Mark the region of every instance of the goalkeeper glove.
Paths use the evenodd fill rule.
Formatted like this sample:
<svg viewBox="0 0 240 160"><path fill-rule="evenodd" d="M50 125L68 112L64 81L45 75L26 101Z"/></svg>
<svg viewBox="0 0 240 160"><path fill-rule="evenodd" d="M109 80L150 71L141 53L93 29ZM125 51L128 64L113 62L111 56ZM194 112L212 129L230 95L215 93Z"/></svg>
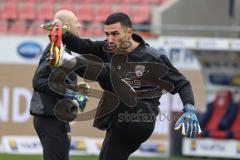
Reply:
<svg viewBox="0 0 240 160"><path fill-rule="evenodd" d="M178 120L175 125L175 130L180 130L178 129L182 128L182 135L184 135L190 138L195 138L195 135L201 133L201 129L195 112L195 107L191 104L186 104L184 107L183 112L184 112L183 114Z"/></svg>
<svg viewBox="0 0 240 160"><path fill-rule="evenodd" d="M79 109L82 113L84 111L88 98L87 96L79 92L71 91L72 90L67 90L64 95L65 95L65 98L72 100L73 104L78 107L78 111Z"/></svg>

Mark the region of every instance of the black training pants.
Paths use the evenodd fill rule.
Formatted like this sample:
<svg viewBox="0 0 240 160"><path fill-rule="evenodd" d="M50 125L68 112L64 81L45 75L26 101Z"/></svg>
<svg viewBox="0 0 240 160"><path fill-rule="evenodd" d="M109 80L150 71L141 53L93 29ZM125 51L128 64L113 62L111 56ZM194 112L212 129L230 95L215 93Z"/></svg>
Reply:
<svg viewBox="0 0 240 160"><path fill-rule="evenodd" d="M34 116L33 121L34 127L40 139L43 149L43 156L44 160L67 160L69 159L70 139L70 128L68 123L60 121L57 119L53 117Z"/></svg>
<svg viewBox="0 0 240 160"><path fill-rule="evenodd" d="M122 106L116 111L115 118L115 123L113 127L107 131L102 147L99 158L101 160L127 160L129 156L139 148L141 144L149 138L154 130L156 117L157 113L152 110L152 108L147 106L147 104L143 103L134 108L126 108Z"/></svg>

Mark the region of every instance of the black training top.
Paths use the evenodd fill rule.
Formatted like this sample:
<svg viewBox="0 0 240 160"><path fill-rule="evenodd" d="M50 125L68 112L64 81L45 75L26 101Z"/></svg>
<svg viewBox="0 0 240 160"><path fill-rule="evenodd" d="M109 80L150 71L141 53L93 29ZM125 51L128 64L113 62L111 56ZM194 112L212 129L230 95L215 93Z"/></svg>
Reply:
<svg viewBox="0 0 240 160"><path fill-rule="evenodd" d="M67 32L63 34L62 39L63 42L69 50L83 55L86 54L91 54L95 55L101 59L105 63L105 68L103 68L104 75L100 74L98 81L101 87L106 90L110 90L109 87L109 83L113 82L111 84L115 89L120 87L117 87L110 78L110 74L105 72L110 72L109 68L106 70L106 66L113 66L115 73L119 74L121 79L126 82L139 93L140 101L147 101L148 105L152 105L155 111L158 112L159 99L161 96L161 94L150 94L148 95L148 91L145 89L151 89L152 82L154 85L159 84L160 88L164 89L168 91L172 94L179 93L183 104L189 103L194 105L194 99L193 95L192 88L189 81L173 66L169 60L166 55L159 54L159 51L151 47L147 44L144 41L139 35L135 34L132 35L133 40L141 44L130 53L125 56L120 55L115 57L116 59L112 58L117 54L109 53L107 49L107 41L93 41L89 39L84 39L77 37L70 33ZM127 62L124 62L126 57L127 57ZM127 45L129 44L123 44L123 47ZM124 92L127 94L128 91ZM126 74L121 74L124 72ZM167 89L164 88L165 85ZM161 84L164 84L162 87ZM143 93L146 90L147 92ZM145 79L141 78L144 77Z"/></svg>
<svg viewBox="0 0 240 160"><path fill-rule="evenodd" d="M159 51L151 47L147 44L144 41L139 35L135 34L133 34L133 39L141 44L133 51L129 54L128 55L128 62L153 62L162 64L168 67L168 72L162 79L167 81L171 83L174 87L171 91L172 94L179 93L182 101L183 101L183 104L190 103L194 105L194 100L191 86L189 81L173 66L169 60L166 55L163 55L159 53ZM82 39L77 37L72 34L67 32L63 36L63 42L69 50L73 51L80 54L91 54L95 55L99 57L106 63L112 62L111 61L111 59L113 55L114 54L108 53L104 50L104 46L108 43L105 41L92 41L88 39Z"/></svg>

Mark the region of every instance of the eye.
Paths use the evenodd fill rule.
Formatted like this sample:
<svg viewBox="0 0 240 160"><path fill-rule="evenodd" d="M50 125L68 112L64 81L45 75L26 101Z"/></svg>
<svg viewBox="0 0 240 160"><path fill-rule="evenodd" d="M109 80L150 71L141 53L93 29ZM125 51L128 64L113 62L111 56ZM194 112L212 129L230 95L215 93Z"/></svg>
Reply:
<svg viewBox="0 0 240 160"><path fill-rule="evenodd" d="M108 38L109 34L109 33L105 32L105 34Z"/></svg>

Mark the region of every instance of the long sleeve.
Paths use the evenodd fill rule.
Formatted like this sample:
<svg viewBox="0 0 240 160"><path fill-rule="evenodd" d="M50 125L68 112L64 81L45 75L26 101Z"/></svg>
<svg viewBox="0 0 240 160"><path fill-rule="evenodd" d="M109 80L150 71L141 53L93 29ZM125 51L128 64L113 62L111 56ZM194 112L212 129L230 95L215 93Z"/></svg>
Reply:
<svg viewBox="0 0 240 160"><path fill-rule="evenodd" d="M46 59L49 52L50 46L48 46L44 51L39 63L39 64L34 74L32 81L32 83L34 90L39 92L56 96L59 98L60 98L64 97L60 94L56 93L49 88L48 79L51 72L51 67Z"/></svg>
<svg viewBox="0 0 240 160"><path fill-rule="evenodd" d="M169 82L173 84L174 88L171 92L171 94L174 94L179 93L181 99L184 105L188 103L195 105L194 104L194 98L192 88L190 82L186 79L184 75L177 70L171 63L165 54L160 56L160 61L164 63L169 69L169 70L168 74L163 77L163 79L168 81Z"/></svg>
<svg viewBox="0 0 240 160"><path fill-rule="evenodd" d="M83 39L78 37L74 35L69 32L67 32L63 34L62 39L63 44L65 44L68 49L74 52L81 54L93 54L99 57L101 57L103 50L103 45L106 43L103 41L92 41L89 39Z"/></svg>

